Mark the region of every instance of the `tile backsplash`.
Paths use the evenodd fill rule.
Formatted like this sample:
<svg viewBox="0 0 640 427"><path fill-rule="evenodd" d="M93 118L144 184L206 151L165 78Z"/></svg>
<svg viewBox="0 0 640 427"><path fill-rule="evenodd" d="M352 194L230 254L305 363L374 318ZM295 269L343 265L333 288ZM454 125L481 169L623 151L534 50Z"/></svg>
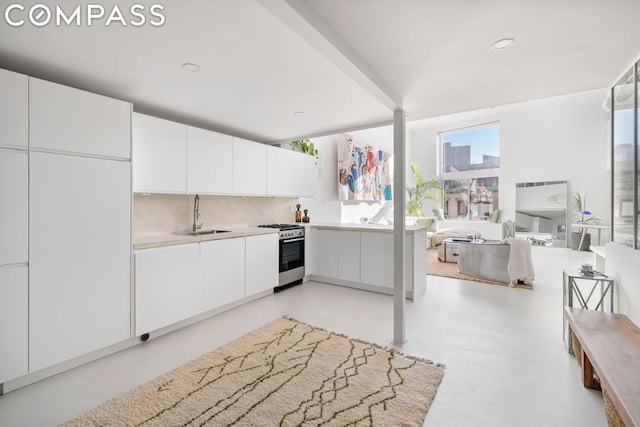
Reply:
<svg viewBox="0 0 640 427"><path fill-rule="evenodd" d="M295 204L299 201L295 198L216 196L200 195L200 210L201 216L198 223L204 223L203 228L229 228L253 226L269 223L290 223L294 221ZM144 236L170 233L176 231L186 231L191 229L193 222L194 195L181 195L153 194L149 195L135 194L133 204L133 236Z"/></svg>

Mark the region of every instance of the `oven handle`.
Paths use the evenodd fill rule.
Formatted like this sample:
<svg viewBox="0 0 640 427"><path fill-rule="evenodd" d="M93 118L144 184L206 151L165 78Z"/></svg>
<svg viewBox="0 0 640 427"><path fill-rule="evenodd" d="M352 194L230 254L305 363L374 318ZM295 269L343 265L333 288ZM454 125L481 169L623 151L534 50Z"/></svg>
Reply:
<svg viewBox="0 0 640 427"><path fill-rule="evenodd" d="M306 239L303 237L299 238L289 239L284 239L280 241L283 243L289 243L301 241L303 241Z"/></svg>

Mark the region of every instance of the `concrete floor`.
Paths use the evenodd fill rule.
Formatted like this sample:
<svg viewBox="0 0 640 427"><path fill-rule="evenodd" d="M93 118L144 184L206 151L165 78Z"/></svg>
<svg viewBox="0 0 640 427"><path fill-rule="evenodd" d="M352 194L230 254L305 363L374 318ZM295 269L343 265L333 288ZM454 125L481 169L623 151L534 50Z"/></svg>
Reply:
<svg viewBox="0 0 640 427"><path fill-rule="evenodd" d="M536 277L534 291L428 276L427 293L414 301L407 301L407 342L401 350L406 353L427 358L446 364L446 374L424 423L426 427L470 426L606 426L601 395L596 391L584 389L580 381L580 371L572 356L567 354L562 339L562 270L592 261L591 254L562 249L532 247ZM314 325L388 346L392 338L392 297L319 283L308 283L261 299L175 332L7 394L0 398L0 426L49 426L56 425L262 325L285 314Z"/></svg>

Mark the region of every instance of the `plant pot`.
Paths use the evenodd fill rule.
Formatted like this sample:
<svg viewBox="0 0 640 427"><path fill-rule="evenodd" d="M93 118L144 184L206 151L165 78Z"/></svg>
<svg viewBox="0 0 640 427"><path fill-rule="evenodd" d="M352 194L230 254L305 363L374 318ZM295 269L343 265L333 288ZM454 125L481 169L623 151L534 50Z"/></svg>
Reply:
<svg viewBox="0 0 640 427"><path fill-rule="evenodd" d="M572 249L580 251L588 251L591 244L591 238L589 233L585 233L584 238L581 245L580 244L581 237L581 233L577 232L572 232L570 238L570 245ZM577 247L580 245L580 248Z"/></svg>

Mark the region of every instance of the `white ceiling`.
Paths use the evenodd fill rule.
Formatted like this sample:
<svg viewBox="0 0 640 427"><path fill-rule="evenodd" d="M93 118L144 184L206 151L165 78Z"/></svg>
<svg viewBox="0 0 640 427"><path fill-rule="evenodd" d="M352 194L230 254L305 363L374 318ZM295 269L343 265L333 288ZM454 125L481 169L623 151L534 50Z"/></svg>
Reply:
<svg viewBox="0 0 640 427"><path fill-rule="evenodd" d="M349 0L211 0L100 2L60 0L54 3L69 13L79 4L102 4L109 12L115 3L128 15L130 4L164 4L164 26L123 27L117 22L106 28L100 19L92 25L35 27L29 24L13 28L0 19L0 67L134 102L134 110L265 142L272 142L389 122L394 108L404 107L410 120L501 105L611 86L640 56L640 1L634 0ZM491 43L507 36L517 40L512 48L501 52L491 51ZM198 63L202 69L194 73L180 67L185 62ZM0 0L3 17L6 7L16 1ZM38 1L21 2L27 9Z"/></svg>

